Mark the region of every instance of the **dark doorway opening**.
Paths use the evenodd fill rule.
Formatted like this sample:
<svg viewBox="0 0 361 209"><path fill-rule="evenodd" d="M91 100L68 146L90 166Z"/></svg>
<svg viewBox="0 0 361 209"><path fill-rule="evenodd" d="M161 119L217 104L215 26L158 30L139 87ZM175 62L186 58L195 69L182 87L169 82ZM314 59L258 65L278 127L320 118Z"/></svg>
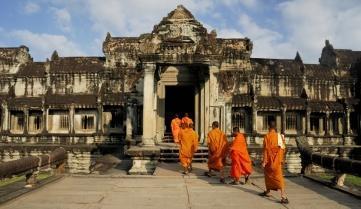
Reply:
<svg viewBox="0 0 361 209"><path fill-rule="evenodd" d="M171 130L170 124L175 114L178 114L181 119L184 115L184 113L188 113L190 118L194 121L195 97L195 91L194 86L166 86L165 89L166 94L165 95L165 124L166 128L165 132L170 134Z"/></svg>

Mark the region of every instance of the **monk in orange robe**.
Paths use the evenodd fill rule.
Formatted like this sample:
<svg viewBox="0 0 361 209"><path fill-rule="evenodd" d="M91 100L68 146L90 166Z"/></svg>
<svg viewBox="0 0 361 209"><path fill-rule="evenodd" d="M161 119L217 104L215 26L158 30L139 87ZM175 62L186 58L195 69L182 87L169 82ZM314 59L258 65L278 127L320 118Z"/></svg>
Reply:
<svg viewBox="0 0 361 209"><path fill-rule="evenodd" d="M180 145L179 154L180 164L182 165L184 172L182 173L187 174L188 174L192 168L192 165L191 165L194 154L198 148L198 136L195 131L191 128L185 123L182 123L182 129L179 134L179 141Z"/></svg>
<svg viewBox="0 0 361 209"><path fill-rule="evenodd" d="M188 113L185 113L183 118L182 119L182 123L184 123L188 125L189 127L189 124L193 124L193 122L191 118L189 117Z"/></svg>
<svg viewBox="0 0 361 209"><path fill-rule="evenodd" d="M220 181L225 184L224 175L224 166L228 151L228 142L225 134L219 129L219 125L217 121L212 122L212 130L208 133L207 137L208 151L208 167L209 171L204 174L210 177L211 177L212 173L211 175L212 170L221 172L220 173Z"/></svg>
<svg viewBox="0 0 361 209"><path fill-rule="evenodd" d="M249 179L249 177L252 172L252 162L248 152L247 147L246 141L244 135L239 132L239 128L234 126L233 131L233 135L234 139L230 148L230 156L232 161L231 166L231 170L230 174L233 179L232 185L233 184L239 184L240 178L241 176L245 176L245 183L247 183Z"/></svg>
<svg viewBox="0 0 361 209"><path fill-rule="evenodd" d="M181 120L178 116L178 114L175 114L174 118L171 122L171 128L174 142L177 143L179 143L178 137L180 129L181 121Z"/></svg>
<svg viewBox="0 0 361 209"><path fill-rule="evenodd" d="M269 126L269 131L267 135L265 135L263 145L263 159L262 166L264 169L266 191L265 191L259 195L264 196L269 196L270 190L280 190L281 194L281 203L287 204L289 201L285 193L285 185L283 175L283 170L282 166L284 159L285 147L285 143L284 136L276 132L276 121L270 121Z"/></svg>

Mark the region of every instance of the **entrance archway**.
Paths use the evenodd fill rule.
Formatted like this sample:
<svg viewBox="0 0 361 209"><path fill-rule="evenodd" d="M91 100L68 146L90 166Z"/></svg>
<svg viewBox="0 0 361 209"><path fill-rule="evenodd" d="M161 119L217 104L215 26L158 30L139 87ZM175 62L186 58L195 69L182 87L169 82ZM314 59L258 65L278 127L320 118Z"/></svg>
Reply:
<svg viewBox="0 0 361 209"><path fill-rule="evenodd" d="M165 122L165 133L170 133L171 131L170 123L173 118L175 114L178 114L181 119L184 115L184 113L188 113L190 118L194 120L195 112L195 90L194 86L190 85L180 85L176 86L165 86Z"/></svg>

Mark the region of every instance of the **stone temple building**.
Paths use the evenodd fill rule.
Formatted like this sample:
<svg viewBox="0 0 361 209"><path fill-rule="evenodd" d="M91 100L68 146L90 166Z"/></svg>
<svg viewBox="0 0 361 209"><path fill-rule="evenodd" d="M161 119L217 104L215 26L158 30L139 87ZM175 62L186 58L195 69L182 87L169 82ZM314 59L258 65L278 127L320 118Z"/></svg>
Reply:
<svg viewBox="0 0 361 209"><path fill-rule="evenodd" d="M118 153L120 157L127 158L127 153L134 159L132 171L138 173L146 170L156 163L166 137L170 131L170 122L174 113L188 112L195 122L195 130L199 133L200 142L204 143L206 134L210 129L212 121L219 121L221 127L227 134L231 133L232 127L237 126L246 134L251 154L255 161L260 158L263 137L267 130L268 121L273 119L277 121L278 130L284 132L288 146L286 169L291 172L299 172L300 160L295 141L296 137L305 137L313 148L329 154L347 157L357 157L352 150L361 142L358 136L360 129L360 92L361 52L343 49L335 49L330 42L326 41L318 64L305 64L298 53L290 59L251 58L253 43L249 38L218 38L215 31L207 31L184 6L179 6L155 25L151 33L143 34L138 37L114 37L108 33L103 43L104 57L62 57L55 51L45 62L34 62L26 46L10 48L0 48L1 152L1 160L5 161L32 154L48 152L57 146L64 146L68 151L68 166L71 172L88 172L89 166L95 158L107 153Z"/></svg>

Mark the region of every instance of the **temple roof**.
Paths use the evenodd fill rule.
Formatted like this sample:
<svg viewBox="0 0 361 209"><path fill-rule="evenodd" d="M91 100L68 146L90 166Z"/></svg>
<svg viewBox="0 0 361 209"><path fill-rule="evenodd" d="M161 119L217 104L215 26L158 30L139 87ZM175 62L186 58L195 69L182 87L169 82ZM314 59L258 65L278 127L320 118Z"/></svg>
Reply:
<svg viewBox="0 0 361 209"><path fill-rule="evenodd" d="M79 106L92 106L92 107L96 106L97 102L97 95L91 94L73 94L69 95L53 94L47 94L45 98L45 102L47 105L54 106L67 106L73 104Z"/></svg>
<svg viewBox="0 0 361 209"><path fill-rule="evenodd" d="M53 73L95 73L99 72L104 71L105 58L103 57L60 57L54 59L50 61L50 72Z"/></svg>
<svg viewBox="0 0 361 209"><path fill-rule="evenodd" d="M358 60L361 59L361 51L355 51L347 49L334 49L334 51L337 57L338 66L341 67L350 67L350 65L354 63Z"/></svg>
<svg viewBox="0 0 361 209"><path fill-rule="evenodd" d="M45 75L45 63L43 62L28 62L30 63L23 64L19 67L19 71L17 72L17 76L20 77L44 77Z"/></svg>
<svg viewBox="0 0 361 209"><path fill-rule="evenodd" d="M257 73L264 75L272 75L274 74L284 76L301 76L302 74L302 65L298 62L292 59L278 59L258 58L251 58L251 63L253 70Z"/></svg>

